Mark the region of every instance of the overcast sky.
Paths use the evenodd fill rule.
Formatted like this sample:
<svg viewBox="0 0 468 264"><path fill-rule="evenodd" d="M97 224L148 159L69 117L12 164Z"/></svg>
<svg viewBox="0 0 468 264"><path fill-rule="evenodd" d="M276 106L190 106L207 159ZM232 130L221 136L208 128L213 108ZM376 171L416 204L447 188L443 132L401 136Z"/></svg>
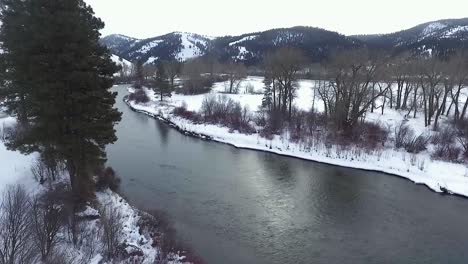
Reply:
<svg viewBox="0 0 468 264"><path fill-rule="evenodd" d="M468 0L446 0L442 1L424 0L323 0L319 1L307 0L164 0L84 0L93 7L98 17L104 20L106 27L102 32L103 35L118 33L139 38L152 37L175 31L190 32L213 36L235 35L281 27L289 27L298 25L320 27L347 35L354 34L388 33L411 27L421 23L439 19L468 17Z"/></svg>

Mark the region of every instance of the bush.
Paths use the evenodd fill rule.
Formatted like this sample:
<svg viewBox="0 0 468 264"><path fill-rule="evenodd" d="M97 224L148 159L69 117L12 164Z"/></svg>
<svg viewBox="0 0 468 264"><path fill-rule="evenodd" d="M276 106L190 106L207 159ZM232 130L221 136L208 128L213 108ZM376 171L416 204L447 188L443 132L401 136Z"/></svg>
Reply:
<svg viewBox="0 0 468 264"><path fill-rule="evenodd" d="M395 131L395 148L399 149L400 148L404 148L408 143L414 136L414 130L412 130L407 124L406 126L404 122L401 122L400 124L396 126Z"/></svg>
<svg viewBox="0 0 468 264"><path fill-rule="evenodd" d="M253 84L249 83L248 82L245 86L245 92L243 93L248 94L255 94L255 88Z"/></svg>
<svg viewBox="0 0 468 264"><path fill-rule="evenodd" d="M355 136L359 139L359 143L364 146L368 148L375 149L379 145L384 146L384 145L388 138L389 133L389 129L385 127L378 123L367 122L363 122L357 127L359 128L355 131L359 134Z"/></svg>
<svg viewBox="0 0 468 264"><path fill-rule="evenodd" d="M434 135L431 139L431 143L435 145L440 145L445 146L453 144L456 137L457 132L453 127L445 126L444 128L440 130L440 132Z"/></svg>
<svg viewBox="0 0 468 264"><path fill-rule="evenodd" d="M285 124L283 114L280 110L272 110L268 112L268 115L267 122L264 129L268 131L268 133L277 134L284 128Z"/></svg>
<svg viewBox="0 0 468 264"><path fill-rule="evenodd" d="M451 144L452 145L437 145L435 151L432 155L432 158L447 161L453 162L458 161L461 150L460 148Z"/></svg>
<svg viewBox="0 0 468 264"><path fill-rule="evenodd" d="M175 115L191 121L195 123L201 123L202 121L202 117L197 113L196 112L187 110L185 102L184 103L182 106L178 107L177 107L173 110L173 114Z"/></svg>
<svg viewBox="0 0 468 264"><path fill-rule="evenodd" d="M214 83L214 79L209 77L210 76L201 76L198 78L191 79L183 81L181 88L176 92L186 95L195 95L202 94L210 92Z"/></svg>
<svg viewBox="0 0 468 264"><path fill-rule="evenodd" d="M427 146L431 139L432 138L428 135L422 134L416 137L413 137L408 141L405 143L404 147L407 152L416 154L423 151L427 149Z"/></svg>
<svg viewBox="0 0 468 264"><path fill-rule="evenodd" d="M100 171L97 175L96 186L96 190L98 191L102 191L108 189L112 190L112 191L116 192L118 191L120 186L121 180L116 174L114 170L110 167L108 167Z"/></svg>
<svg viewBox="0 0 468 264"><path fill-rule="evenodd" d="M32 232L30 197L24 187L20 185L16 185L14 186L7 186L0 200L0 263L31 263L35 254L31 238Z"/></svg>
<svg viewBox="0 0 468 264"><path fill-rule="evenodd" d="M107 207L100 208L102 229L103 229L101 240L103 247L104 252L107 260L112 260L118 255L119 237L119 233L122 228L122 216L117 208L110 206L105 206Z"/></svg>
<svg viewBox="0 0 468 264"><path fill-rule="evenodd" d="M129 100L131 101L134 101L136 103L148 103L150 100L146 93L143 89L138 89L133 93L132 92L129 96Z"/></svg>
<svg viewBox="0 0 468 264"><path fill-rule="evenodd" d="M236 130L242 133L250 134L255 132L255 129L249 124L253 118L248 108L242 106L237 102L229 98L225 95L209 95L204 98L200 112L203 117L205 122L216 124L220 124L229 128L233 130Z"/></svg>

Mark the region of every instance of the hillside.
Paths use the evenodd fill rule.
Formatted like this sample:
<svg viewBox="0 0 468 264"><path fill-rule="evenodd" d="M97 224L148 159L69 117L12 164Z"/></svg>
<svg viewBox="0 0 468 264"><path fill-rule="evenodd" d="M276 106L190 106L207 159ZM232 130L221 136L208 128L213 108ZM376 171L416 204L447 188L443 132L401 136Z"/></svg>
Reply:
<svg viewBox="0 0 468 264"><path fill-rule="evenodd" d="M310 62L320 62L327 58L337 50L355 47L362 47L366 46L372 49L400 52L410 51L415 53L434 52L443 53L455 48L465 47L468 40L468 18L461 19L448 19L424 23L408 29L389 34L347 36L323 29L311 27L302 27L282 28L236 36L227 36L214 38L192 33L175 32L153 38L138 39L116 34L105 37L100 41L111 49L112 53L129 61L141 60L147 63L152 63L159 60L167 60L176 59L182 61L192 58L210 54L223 61L232 59L243 62L247 65L258 65L262 60L264 55L281 47L295 47L303 51Z"/></svg>
<svg viewBox="0 0 468 264"><path fill-rule="evenodd" d="M351 36L366 43L370 48L387 49L395 48L396 51L409 51L418 52L431 51L444 52L453 48L466 47L466 42L468 39L468 18L463 18L461 19L448 19L429 22L421 24L411 28L393 33L376 35L361 35Z"/></svg>
<svg viewBox="0 0 468 264"><path fill-rule="evenodd" d="M319 61L327 57L334 51L341 48L345 48L362 45L361 41L333 32L322 29L309 27L294 27L292 28L275 29L262 32L245 34L238 36L228 36L216 38L205 37L197 34L176 32L157 37L142 40L130 38L122 35L111 35L102 39L102 43L108 46L114 54L130 61L141 60L147 63L151 63L158 60L162 60L177 59L182 61L210 53L222 60L233 59L244 62L248 65L258 64L267 52L286 46L292 47L296 47L302 50L311 61Z"/></svg>

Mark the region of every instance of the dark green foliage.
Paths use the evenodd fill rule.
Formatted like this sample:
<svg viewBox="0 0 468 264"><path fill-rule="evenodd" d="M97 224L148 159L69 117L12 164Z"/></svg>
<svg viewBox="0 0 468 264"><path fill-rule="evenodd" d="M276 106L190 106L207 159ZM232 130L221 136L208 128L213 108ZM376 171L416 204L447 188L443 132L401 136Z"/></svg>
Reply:
<svg viewBox="0 0 468 264"><path fill-rule="evenodd" d="M114 170L111 167L107 167L97 173L96 190L101 191L108 189L112 190L112 191L116 192L118 191L120 186L121 180L116 174Z"/></svg>
<svg viewBox="0 0 468 264"><path fill-rule="evenodd" d="M134 82L133 87L137 89L141 89L143 87L145 83L144 68L143 64L141 60L138 60L135 65L135 71Z"/></svg>
<svg viewBox="0 0 468 264"><path fill-rule="evenodd" d="M165 96L171 97L171 86L163 63L159 63L157 66L157 72L156 76L151 82L151 86L153 90L159 94L161 102Z"/></svg>
<svg viewBox="0 0 468 264"><path fill-rule="evenodd" d="M265 76L265 78L263 82L264 84L264 94L262 100L262 107L266 109L270 110L273 103L272 86L272 79L267 76Z"/></svg>
<svg viewBox="0 0 468 264"><path fill-rule="evenodd" d="M100 31L104 26L104 22L94 16L93 10L82 0L51 1L47 0L1 0L2 8L2 26L0 36L4 52L2 56L4 64L3 76L6 81L2 91L8 99L5 105L10 113L17 114L20 121L16 135L7 142L8 147L26 152L37 151L42 154L54 152L54 157L63 160L70 175L72 185L77 198L86 199L94 194L91 182L91 173L106 160L105 146L116 141L114 124L120 120L120 113L113 107L116 95L108 90L113 84L113 75L119 68L111 61L109 51L99 43Z"/></svg>

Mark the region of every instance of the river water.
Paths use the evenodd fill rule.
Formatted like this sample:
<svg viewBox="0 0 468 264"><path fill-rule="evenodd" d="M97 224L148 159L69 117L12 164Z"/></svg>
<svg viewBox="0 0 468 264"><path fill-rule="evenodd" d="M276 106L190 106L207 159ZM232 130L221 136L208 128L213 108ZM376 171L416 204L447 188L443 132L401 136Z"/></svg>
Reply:
<svg viewBox="0 0 468 264"><path fill-rule="evenodd" d="M124 114L117 128L118 141L108 148L108 163L121 175L123 192L133 205L143 209L155 209L165 211L174 223L179 237L209 264L224 263L228 264L251 263L267 264L300 263L468 263L468 199L438 194L404 179L379 173L337 167L255 151L239 149L226 145L188 137L158 121L130 110L122 100L126 93L126 85L114 88L118 93L116 107Z"/></svg>

